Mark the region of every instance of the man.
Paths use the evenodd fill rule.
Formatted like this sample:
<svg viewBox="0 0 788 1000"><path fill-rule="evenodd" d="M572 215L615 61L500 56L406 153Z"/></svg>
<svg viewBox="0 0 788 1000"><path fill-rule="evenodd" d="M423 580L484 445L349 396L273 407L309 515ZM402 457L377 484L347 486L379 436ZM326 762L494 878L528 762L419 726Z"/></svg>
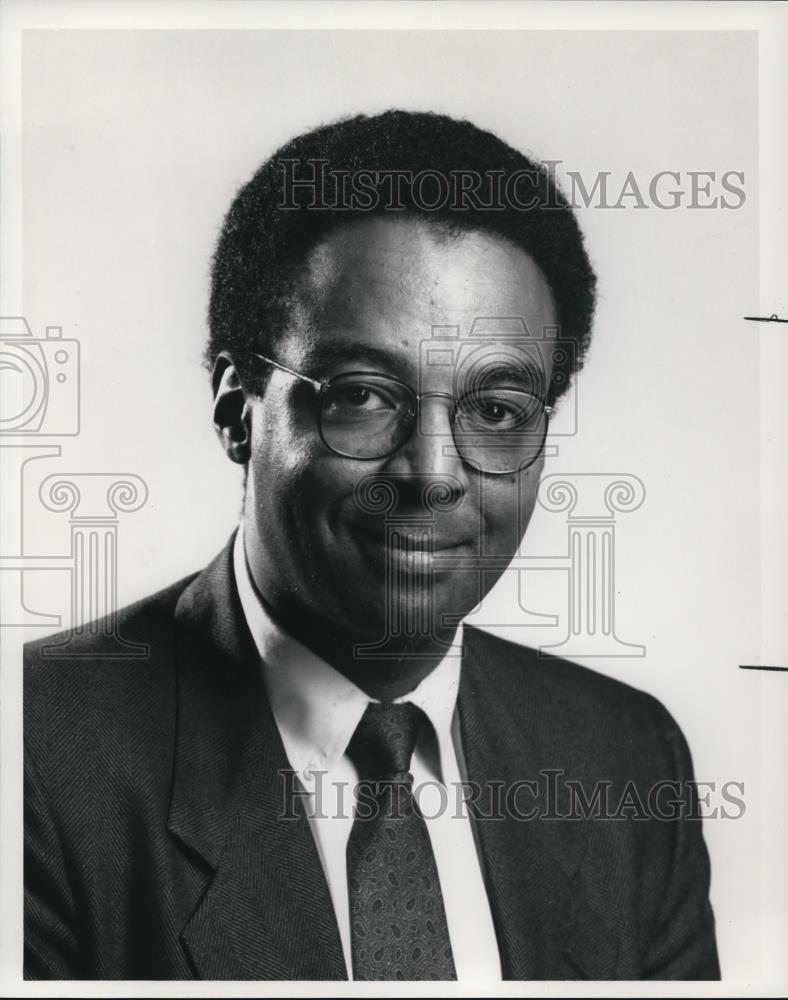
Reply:
<svg viewBox="0 0 788 1000"><path fill-rule="evenodd" d="M26 676L26 975L31 978L276 979L714 979L719 975L708 890L709 868L698 817L688 748L673 719L652 697L583 668L494 638L461 623L495 583L521 542L535 503L549 416L582 360L590 335L595 280L576 221L548 173L489 133L438 115L392 112L350 119L298 137L267 161L233 202L215 254L210 314L214 423L227 456L246 470L242 525L208 569L120 613L121 635L149 647L146 661L103 661L99 629L87 630L61 650L49 639L30 648Z"/></svg>

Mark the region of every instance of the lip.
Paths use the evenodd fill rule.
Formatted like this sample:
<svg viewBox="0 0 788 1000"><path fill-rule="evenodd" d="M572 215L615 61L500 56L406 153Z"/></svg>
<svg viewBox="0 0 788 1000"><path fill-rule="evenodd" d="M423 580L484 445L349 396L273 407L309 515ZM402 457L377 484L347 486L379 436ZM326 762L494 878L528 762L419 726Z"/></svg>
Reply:
<svg viewBox="0 0 788 1000"><path fill-rule="evenodd" d="M402 552L432 555L448 552L467 547L468 543L464 541L446 541L440 542L423 533L400 534L393 531L387 540L378 543L385 549Z"/></svg>
<svg viewBox="0 0 788 1000"><path fill-rule="evenodd" d="M377 560L384 559L396 565L405 566L429 565L435 560L471 549L472 543L467 539L460 539L435 537L427 531L403 527L402 530L393 529L388 532L386 537L361 531L358 536L367 552Z"/></svg>

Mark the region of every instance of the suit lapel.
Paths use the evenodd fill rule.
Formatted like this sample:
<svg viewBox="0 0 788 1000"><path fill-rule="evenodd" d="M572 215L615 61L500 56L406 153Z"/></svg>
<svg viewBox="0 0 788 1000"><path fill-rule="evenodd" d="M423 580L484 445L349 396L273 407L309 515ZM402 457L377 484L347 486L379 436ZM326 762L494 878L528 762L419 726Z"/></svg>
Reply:
<svg viewBox="0 0 788 1000"><path fill-rule="evenodd" d="M204 979L346 979L346 972L339 933L323 869L304 813L287 794L294 781L264 690L256 652L238 603L229 547L185 590L176 608L178 712L174 778L168 825L188 856L193 903L180 936L198 975Z"/></svg>
<svg viewBox="0 0 788 1000"><path fill-rule="evenodd" d="M481 787L474 824L483 859L484 874L497 933L504 978L520 980L613 979L619 943L614 932L588 905L580 868L587 843L588 821L578 819L518 818L511 806L526 814L535 805L543 813L547 804L544 794L547 780L539 771L560 770L569 777L578 774L569 755L560 705L541 703L538 692L528 689L524 660L534 652L498 641L493 637L466 627L465 651L459 697L460 726L469 781ZM522 781L536 781L540 790L538 799L526 787L507 806L506 793ZM567 811L564 783L557 780L553 812L560 815ZM513 670L519 678L520 699L507 687Z"/></svg>

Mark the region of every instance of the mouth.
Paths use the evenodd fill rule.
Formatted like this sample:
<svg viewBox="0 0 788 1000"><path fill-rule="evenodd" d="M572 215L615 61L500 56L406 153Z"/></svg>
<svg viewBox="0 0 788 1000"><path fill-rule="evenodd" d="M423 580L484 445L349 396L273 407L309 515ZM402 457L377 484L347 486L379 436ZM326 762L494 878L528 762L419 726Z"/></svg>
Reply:
<svg viewBox="0 0 788 1000"><path fill-rule="evenodd" d="M384 548L399 551L433 555L449 552L466 546L468 542L461 540L438 540L428 533L420 531L395 530L390 532L388 538L381 543Z"/></svg>
<svg viewBox="0 0 788 1000"><path fill-rule="evenodd" d="M386 561L391 565L403 568L431 568L436 560L471 549L470 540L437 536L431 531L404 526L400 528L390 528L385 537L363 533L358 534L363 547L375 562Z"/></svg>

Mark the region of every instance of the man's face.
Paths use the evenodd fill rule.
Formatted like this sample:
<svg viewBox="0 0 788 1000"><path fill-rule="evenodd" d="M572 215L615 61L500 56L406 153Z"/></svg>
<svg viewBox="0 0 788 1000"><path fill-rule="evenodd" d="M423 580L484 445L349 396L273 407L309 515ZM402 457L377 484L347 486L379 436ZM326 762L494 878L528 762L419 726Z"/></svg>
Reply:
<svg viewBox="0 0 788 1000"><path fill-rule="evenodd" d="M251 453L245 510L245 528L251 569L260 589L274 607L301 608L360 639L380 639L386 621L407 623L428 613L437 622L467 614L490 589L518 547L532 512L543 461L541 457L522 472L487 475L463 461L452 444L449 399L436 395L421 399L421 418L409 440L391 456L370 461L341 457L327 449L318 431L319 396L313 386L273 368L264 393L251 401ZM289 325L270 350L271 358L320 382L354 370L394 376L423 393L457 394L457 374L450 364L424 366L425 346L436 326L458 327L463 352L471 351L477 373L486 347L468 338L477 317L522 317L535 342L544 328L557 323L551 292L539 269L522 250L478 232L449 236L414 219L376 219L345 225L314 248L298 284ZM388 484L395 503L375 510L374 491L360 501L356 487L370 475ZM445 509L429 510L424 501L424 486L444 484ZM482 553L499 559L482 574L472 564ZM545 353L534 351L544 375L549 377ZM362 407L376 404L363 396L349 402ZM451 559L464 561L465 569L451 568ZM398 523L397 541L386 527ZM491 346L490 363L501 353Z"/></svg>

